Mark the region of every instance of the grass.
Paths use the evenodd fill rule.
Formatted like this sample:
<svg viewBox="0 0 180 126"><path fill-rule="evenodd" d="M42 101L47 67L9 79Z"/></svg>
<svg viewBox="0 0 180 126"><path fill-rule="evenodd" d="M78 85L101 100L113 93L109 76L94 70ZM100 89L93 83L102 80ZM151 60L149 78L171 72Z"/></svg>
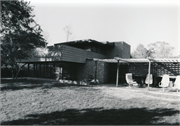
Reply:
<svg viewBox="0 0 180 126"><path fill-rule="evenodd" d="M180 123L179 114L179 106L180 108L179 99L180 101L179 93L175 92L169 92L169 94L178 94L176 95L168 95L168 93L163 93L159 94L158 92L147 91L146 89L140 88L127 88L121 87L91 86L69 85L64 84L60 84L56 81L44 80L24 79L10 80L6 79L2 79L0 99L1 105L0 112L1 110L0 119L2 125L66 125L110 125L127 125L132 124L132 125L165 124L174 124L178 125Z"/></svg>

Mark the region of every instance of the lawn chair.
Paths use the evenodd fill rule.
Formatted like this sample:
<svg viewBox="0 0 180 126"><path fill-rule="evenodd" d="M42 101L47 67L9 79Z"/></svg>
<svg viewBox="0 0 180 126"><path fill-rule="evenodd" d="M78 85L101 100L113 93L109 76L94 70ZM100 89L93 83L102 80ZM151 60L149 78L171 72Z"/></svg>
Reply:
<svg viewBox="0 0 180 126"><path fill-rule="evenodd" d="M126 76L126 81L129 85L130 88L130 85L134 85L132 86L138 85L136 81L134 81L132 77L132 73L127 73Z"/></svg>
<svg viewBox="0 0 180 126"><path fill-rule="evenodd" d="M177 89L177 93L179 89L180 91L180 76L179 74L176 78L176 79L174 83L174 88Z"/></svg>
<svg viewBox="0 0 180 126"><path fill-rule="evenodd" d="M153 79L152 74L147 74L145 82L147 85L149 82L150 86L153 82Z"/></svg>
<svg viewBox="0 0 180 126"><path fill-rule="evenodd" d="M159 82L159 87L162 87L164 92L164 88L169 86L169 75L163 75L161 82Z"/></svg>

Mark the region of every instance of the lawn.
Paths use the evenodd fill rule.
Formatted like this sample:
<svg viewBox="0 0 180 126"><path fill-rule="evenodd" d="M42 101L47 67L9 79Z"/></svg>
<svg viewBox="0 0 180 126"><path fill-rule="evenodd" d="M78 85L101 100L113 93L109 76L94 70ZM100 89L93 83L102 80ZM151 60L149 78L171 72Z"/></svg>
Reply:
<svg viewBox="0 0 180 126"><path fill-rule="evenodd" d="M150 124L152 125L156 124L160 125L165 124L174 124L179 125L180 121L179 115L180 101L180 96L178 92L173 92L163 93L160 91L154 91L157 89L152 89L149 91L144 88L134 88L99 86L85 86L75 85L59 84L58 82L49 80L21 79L14 80L8 79L1 79L1 90L0 99L1 105L0 112L1 110L0 119L2 125L66 125L110 125L130 125L128 124L137 125L145 125Z"/></svg>

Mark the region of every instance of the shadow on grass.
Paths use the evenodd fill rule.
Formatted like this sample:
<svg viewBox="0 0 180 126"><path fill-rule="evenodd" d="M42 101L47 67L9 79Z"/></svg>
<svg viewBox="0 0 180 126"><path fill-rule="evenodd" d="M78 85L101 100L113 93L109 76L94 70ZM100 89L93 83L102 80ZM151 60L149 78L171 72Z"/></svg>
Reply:
<svg viewBox="0 0 180 126"><path fill-rule="evenodd" d="M158 120L161 120L162 117L167 116L173 116L173 115L178 113L178 110L166 109L161 109L147 110L146 108L142 108L122 109L114 109L104 110L101 108L97 108L93 109L84 109L80 110L74 109L70 109L63 111L60 112L58 111L47 114L36 114L28 115L23 119L16 120L4 122L2 122L2 125L57 125L72 125L70 124L77 125L136 125L143 124L141 125L148 124L167 124L169 123L165 121L164 123L158 123ZM173 125L178 125L179 123L174 121Z"/></svg>
<svg viewBox="0 0 180 126"><path fill-rule="evenodd" d="M11 90L15 90L28 89L41 88L46 89L54 87L62 87L77 86L84 86L86 85L81 85L65 84L61 84L57 81L53 80L55 81L49 80L40 80L36 79L38 80L32 79L2 79L1 82L1 91Z"/></svg>

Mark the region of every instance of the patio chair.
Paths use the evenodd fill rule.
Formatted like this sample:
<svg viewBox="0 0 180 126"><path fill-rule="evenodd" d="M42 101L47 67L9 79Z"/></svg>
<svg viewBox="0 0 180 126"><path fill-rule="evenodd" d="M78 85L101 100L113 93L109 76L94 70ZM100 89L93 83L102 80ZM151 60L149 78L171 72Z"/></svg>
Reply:
<svg viewBox="0 0 180 126"><path fill-rule="evenodd" d="M177 93L179 89L180 91L180 76L179 74L176 78L176 79L174 83L174 88L177 89Z"/></svg>
<svg viewBox="0 0 180 126"><path fill-rule="evenodd" d="M159 87L162 87L164 92L164 88L169 86L169 75L163 75L161 82L159 82Z"/></svg>
<svg viewBox="0 0 180 126"><path fill-rule="evenodd" d="M132 77L132 73L127 73L126 76L126 81L129 85L130 88L130 85L134 85L132 86L138 85L136 81L134 81Z"/></svg>
<svg viewBox="0 0 180 126"><path fill-rule="evenodd" d="M152 74L147 74L145 82L147 85L149 82L150 86L153 82L153 79Z"/></svg>

